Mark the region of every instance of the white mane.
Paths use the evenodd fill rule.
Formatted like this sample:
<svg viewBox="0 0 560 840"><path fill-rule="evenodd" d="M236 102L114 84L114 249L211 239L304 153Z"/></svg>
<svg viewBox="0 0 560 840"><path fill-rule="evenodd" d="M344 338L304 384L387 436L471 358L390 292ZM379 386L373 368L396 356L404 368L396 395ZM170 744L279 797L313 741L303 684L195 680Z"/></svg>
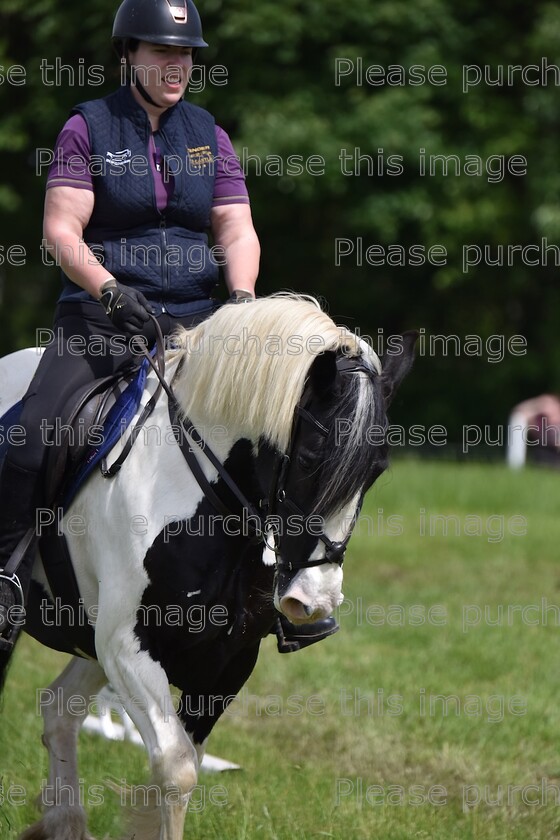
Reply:
<svg viewBox="0 0 560 840"><path fill-rule="evenodd" d="M195 328L180 331L177 336L185 360L173 386L184 414L194 420L203 417L254 441L263 436L274 446L284 453L288 448L295 409L302 394L310 367L317 355L328 350L340 350L348 356L367 356L371 366L379 370L380 363L375 353L346 328L337 326L312 297L287 294L276 294L250 303L224 305L215 314Z"/></svg>

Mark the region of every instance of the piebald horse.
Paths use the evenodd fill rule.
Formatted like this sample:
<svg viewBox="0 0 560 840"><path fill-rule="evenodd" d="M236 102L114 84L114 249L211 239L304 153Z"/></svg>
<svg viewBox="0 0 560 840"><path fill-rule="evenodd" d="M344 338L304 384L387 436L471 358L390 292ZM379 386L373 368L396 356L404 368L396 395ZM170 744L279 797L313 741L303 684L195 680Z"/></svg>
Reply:
<svg viewBox="0 0 560 840"><path fill-rule="evenodd" d="M150 758L152 798L131 835L138 840L181 840L188 803L210 731L254 669L261 639L273 629L281 613L296 626L328 617L342 600L342 560L365 492L387 466L386 408L398 384L411 366L415 334L404 334L398 352L380 359L367 343L345 328L338 327L311 297L276 294L244 305L225 305L203 323L178 335L166 354L166 380L175 395L177 410L169 413L170 396L164 391L115 478L108 480L97 470L79 491L56 527L63 530L76 575L84 615L75 618L95 628L95 658L83 656L70 627L62 645L41 624L40 615L53 618L56 605L38 549L26 610L26 629L41 642L77 654L43 696L44 740L50 759L48 786L60 794L38 822L24 833L25 840L87 840L86 816L79 799L77 737L89 704L109 681L140 733ZM22 351L0 365L0 380L12 382L1 395L2 413L21 396L31 373L28 356ZM68 706L64 699L78 695L85 699L83 716ZM154 371L148 375L144 404L159 385ZM127 440L126 432L109 455L109 464L119 456ZM181 448L194 455L196 466L189 466ZM170 693L170 684L181 691L180 703Z"/></svg>

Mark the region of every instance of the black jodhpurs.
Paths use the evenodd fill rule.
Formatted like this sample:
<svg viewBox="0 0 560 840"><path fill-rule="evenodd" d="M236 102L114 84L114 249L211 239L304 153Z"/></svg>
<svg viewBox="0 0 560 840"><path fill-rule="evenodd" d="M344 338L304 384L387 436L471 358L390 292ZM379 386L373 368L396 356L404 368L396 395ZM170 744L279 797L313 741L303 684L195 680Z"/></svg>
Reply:
<svg viewBox="0 0 560 840"><path fill-rule="evenodd" d="M113 374L141 361L142 357L134 354L131 349L131 339L116 330L100 305L94 301L60 303L55 312L53 332L54 340L46 347L36 372L24 397L20 424L25 429L24 445L11 445L7 456L13 465L41 475L48 449L57 443L56 428L65 422L63 410L77 390L96 380ZM180 318L172 318L166 312L157 318L164 335L168 335L179 325L189 327L211 314L211 310ZM146 334L152 341L154 331L150 321Z"/></svg>

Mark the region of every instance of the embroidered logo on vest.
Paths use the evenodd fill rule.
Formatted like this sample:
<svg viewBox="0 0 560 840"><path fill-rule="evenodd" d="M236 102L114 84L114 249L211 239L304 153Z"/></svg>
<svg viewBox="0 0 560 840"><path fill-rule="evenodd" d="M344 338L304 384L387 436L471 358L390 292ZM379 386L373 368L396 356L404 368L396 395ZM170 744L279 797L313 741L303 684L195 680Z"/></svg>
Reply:
<svg viewBox="0 0 560 840"><path fill-rule="evenodd" d="M202 146L190 148L191 147L186 147L190 164L194 168L198 168L214 162L214 157L209 145Z"/></svg>
<svg viewBox="0 0 560 840"><path fill-rule="evenodd" d="M106 157L106 162L113 166L123 166L130 163L132 155L131 149L128 148L123 150L119 151L113 153L107 150Z"/></svg>

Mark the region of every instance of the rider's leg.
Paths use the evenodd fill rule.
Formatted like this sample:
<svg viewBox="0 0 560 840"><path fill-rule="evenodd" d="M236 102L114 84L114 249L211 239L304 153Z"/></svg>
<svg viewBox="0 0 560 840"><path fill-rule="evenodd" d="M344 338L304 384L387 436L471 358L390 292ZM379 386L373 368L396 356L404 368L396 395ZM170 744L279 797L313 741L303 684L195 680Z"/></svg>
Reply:
<svg viewBox="0 0 560 840"><path fill-rule="evenodd" d="M35 534L37 508L45 503L43 495L43 469L47 448L56 446L63 410L74 393L81 387L98 378L109 375L134 360L131 354L111 345L110 338L115 335L115 330L100 306L92 302L88 304L63 305L58 308L55 320L55 341L46 348L35 375L24 398L20 424L25 429L25 443L20 446L12 445L7 453L0 479L0 648L12 645L15 638L14 623L10 621L10 607L20 604L19 583L23 591L24 601L28 590L35 551L35 541L27 550L17 570L17 580L1 577L1 571L5 568L22 538L32 529ZM87 346L94 336L96 340L96 355L91 355L80 348ZM11 617L21 624L21 615L12 612ZM82 338L82 344L75 341L76 335ZM105 352L99 351L105 341Z"/></svg>
<svg viewBox="0 0 560 840"><path fill-rule="evenodd" d="M15 549L30 529L35 530L35 511L39 501L39 475L37 471L25 469L12 462L9 452L4 462L0 482L0 571L5 568ZM4 578L0 578L0 642L3 634L10 647L15 639L14 629L21 620L21 614L16 611L25 600L28 583L30 579L34 553L34 539L25 552L21 563L15 572L17 579L7 570L12 584ZM0 643L0 648L6 647Z"/></svg>

